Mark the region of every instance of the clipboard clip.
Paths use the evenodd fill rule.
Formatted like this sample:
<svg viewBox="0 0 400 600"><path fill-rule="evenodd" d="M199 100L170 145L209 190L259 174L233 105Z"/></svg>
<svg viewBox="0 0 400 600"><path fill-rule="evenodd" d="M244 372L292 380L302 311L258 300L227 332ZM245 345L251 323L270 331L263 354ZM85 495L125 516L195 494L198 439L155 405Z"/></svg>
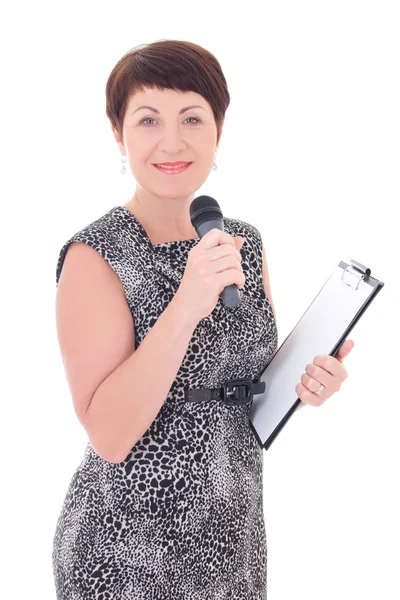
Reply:
<svg viewBox="0 0 400 600"><path fill-rule="evenodd" d="M359 262L355 260L351 259L350 264L343 270L341 278L345 284L351 287L352 289L357 290L361 281L362 281L369 277L371 273L371 269L368 268Z"/></svg>

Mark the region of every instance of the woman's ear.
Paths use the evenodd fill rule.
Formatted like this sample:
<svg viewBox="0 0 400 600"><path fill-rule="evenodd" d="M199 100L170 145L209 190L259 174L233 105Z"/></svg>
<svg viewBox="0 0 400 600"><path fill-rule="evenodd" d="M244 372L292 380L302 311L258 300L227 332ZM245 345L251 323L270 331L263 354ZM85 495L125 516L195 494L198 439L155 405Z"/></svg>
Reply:
<svg viewBox="0 0 400 600"><path fill-rule="evenodd" d="M112 126L111 125L112 132L120 150L123 153L125 150L120 136L117 130Z"/></svg>

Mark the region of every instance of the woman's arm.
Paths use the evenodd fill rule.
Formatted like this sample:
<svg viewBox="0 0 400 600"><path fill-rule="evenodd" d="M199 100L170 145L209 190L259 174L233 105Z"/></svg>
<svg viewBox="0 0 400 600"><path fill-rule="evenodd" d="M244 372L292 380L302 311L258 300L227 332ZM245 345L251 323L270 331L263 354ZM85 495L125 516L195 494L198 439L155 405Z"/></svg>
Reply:
<svg viewBox="0 0 400 600"><path fill-rule="evenodd" d="M115 463L122 462L159 413L183 359L197 323L181 303L178 292L135 350L135 331L133 319L127 303L121 281L102 256L89 246L80 242L71 244L66 256L57 292L56 311L58 339L75 410L79 420L85 429L95 451L105 460Z"/></svg>

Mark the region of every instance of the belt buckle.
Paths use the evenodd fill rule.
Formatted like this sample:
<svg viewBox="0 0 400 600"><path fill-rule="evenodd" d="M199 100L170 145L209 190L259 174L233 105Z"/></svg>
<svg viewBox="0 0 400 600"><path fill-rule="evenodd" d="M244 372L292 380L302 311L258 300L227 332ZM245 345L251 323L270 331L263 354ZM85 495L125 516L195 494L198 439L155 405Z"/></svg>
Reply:
<svg viewBox="0 0 400 600"><path fill-rule="evenodd" d="M235 404L245 404L249 402L253 399L252 383L251 379L242 378L228 381L224 383L223 388L222 397L223 404L228 405ZM229 391L229 388L234 388L233 391ZM247 389L249 390L249 395L246 394Z"/></svg>

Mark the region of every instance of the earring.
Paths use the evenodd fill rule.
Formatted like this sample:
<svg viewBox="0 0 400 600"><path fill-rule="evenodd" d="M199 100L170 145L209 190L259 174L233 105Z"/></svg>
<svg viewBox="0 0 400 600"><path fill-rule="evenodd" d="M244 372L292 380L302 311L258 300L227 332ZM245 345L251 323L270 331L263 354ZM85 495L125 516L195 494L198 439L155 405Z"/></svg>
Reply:
<svg viewBox="0 0 400 600"><path fill-rule="evenodd" d="M214 171L217 169L216 158L216 156L217 152L215 152L213 167L212 167Z"/></svg>
<svg viewBox="0 0 400 600"><path fill-rule="evenodd" d="M122 168L121 169L121 173L124 174L125 174L126 171L125 164L126 161L127 159L125 155L125 160L123 160L124 158L121 154L121 160L123 164Z"/></svg>

